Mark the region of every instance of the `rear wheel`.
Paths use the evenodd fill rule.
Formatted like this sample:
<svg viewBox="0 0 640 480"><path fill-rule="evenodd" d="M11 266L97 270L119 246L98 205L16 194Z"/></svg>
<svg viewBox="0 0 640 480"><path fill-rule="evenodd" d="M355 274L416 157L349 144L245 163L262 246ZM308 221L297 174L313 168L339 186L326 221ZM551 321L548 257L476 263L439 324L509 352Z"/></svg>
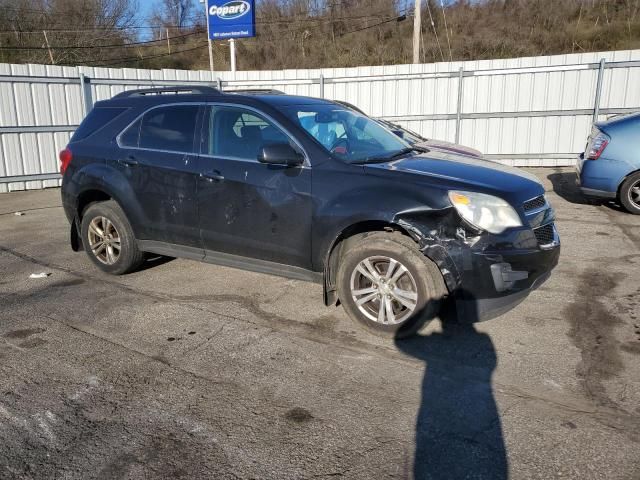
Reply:
<svg viewBox="0 0 640 480"><path fill-rule="evenodd" d="M136 241L129 223L123 211L115 201L111 200L92 204L83 212L81 231L85 251L93 263L105 272L118 275L132 271L140 265L144 258L143 253L137 248Z"/></svg>
<svg viewBox="0 0 640 480"><path fill-rule="evenodd" d="M640 172L636 172L628 177L621 185L619 199L623 206L631 213L640 215Z"/></svg>
<svg viewBox="0 0 640 480"><path fill-rule="evenodd" d="M350 245L342 257L337 276L337 283L339 298L349 316L373 332L380 335L401 337L413 334L436 315L441 301L448 294L443 279L437 267L419 251L412 240L398 233L370 232L349 240Z"/></svg>

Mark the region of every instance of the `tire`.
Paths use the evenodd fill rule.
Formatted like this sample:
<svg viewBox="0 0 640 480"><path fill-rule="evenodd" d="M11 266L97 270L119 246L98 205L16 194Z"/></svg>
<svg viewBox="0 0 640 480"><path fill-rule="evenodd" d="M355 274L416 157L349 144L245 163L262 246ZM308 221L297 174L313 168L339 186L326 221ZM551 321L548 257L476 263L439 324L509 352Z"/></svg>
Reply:
<svg viewBox="0 0 640 480"><path fill-rule="evenodd" d="M619 195L619 200L627 211L633 214L640 215L640 172L636 172L628 177L621 185Z"/></svg>
<svg viewBox="0 0 640 480"><path fill-rule="evenodd" d="M370 232L347 239L346 252L341 257L336 279L339 299L348 315L371 332L380 336L402 338L413 335L438 314L441 303L448 294L443 278L437 266L419 251L414 241L398 232ZM377 285L372 280L373 274L366 264L366 260L373 267L380 281L385 280ZM394 267L390 277L387 276L389 268L393 263ZM381 315L381 302L385 306ZM363 303L359 306L355 300ZM401 270L402 265L407 271Z"/></svg>
<svg viewBox="0 0 640 480"><path fill-rule="evenodd" d="M115 275L121 275L135 270L144 261L144 253L138 249L133 232L124 212L114 200L90 204L83 213L81 227L82 242L86 253L93 263L105 272ZM100 231L104 234L107 230L106 242L104 235L100 237Z"/></svg>

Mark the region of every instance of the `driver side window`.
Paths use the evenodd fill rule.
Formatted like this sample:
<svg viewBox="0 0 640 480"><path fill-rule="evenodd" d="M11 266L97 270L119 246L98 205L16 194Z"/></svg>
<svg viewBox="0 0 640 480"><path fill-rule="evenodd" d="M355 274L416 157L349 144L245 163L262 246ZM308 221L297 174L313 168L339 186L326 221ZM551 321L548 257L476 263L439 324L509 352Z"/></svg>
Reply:
<svg viewBox="0 0 640 480"><path fill-rule="evenodd" d="M270 144L287 143L298 149L284 132L270 122L253 111L238 107L212 106L209 110L207 144L204 151L210 156L256 161L262 147Z"/></svg>

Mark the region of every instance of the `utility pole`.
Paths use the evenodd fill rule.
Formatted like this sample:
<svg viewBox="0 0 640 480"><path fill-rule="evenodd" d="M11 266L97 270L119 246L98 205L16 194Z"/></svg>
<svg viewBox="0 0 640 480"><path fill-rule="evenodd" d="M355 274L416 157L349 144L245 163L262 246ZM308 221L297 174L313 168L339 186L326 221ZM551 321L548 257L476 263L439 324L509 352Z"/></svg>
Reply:
<svg viewBox="0 0 640 480"><path fill-rule="evenodd" d="M200 0L200 2L205 4L206 12L205 18L207 25L207 32L208 44L209 58L210 70L213 74L214 70L213 55L212 42L210 37L209 22L209 0Z"/></svg>
<svg viewBox="0 0 640 480"><path fill-rule="evenodd" d="M230 57L231 71L234 72L236 71L236 51L235 40L236 39L232 38L229 40L230 48Z"/></svg>
<svg viewBox="0 0 640 480"><path fill-rule="evenodd" d="M416 64L420 63L420 47L421 25L421 0L415 0L414 20L413 41L413 63Z"/></svg>

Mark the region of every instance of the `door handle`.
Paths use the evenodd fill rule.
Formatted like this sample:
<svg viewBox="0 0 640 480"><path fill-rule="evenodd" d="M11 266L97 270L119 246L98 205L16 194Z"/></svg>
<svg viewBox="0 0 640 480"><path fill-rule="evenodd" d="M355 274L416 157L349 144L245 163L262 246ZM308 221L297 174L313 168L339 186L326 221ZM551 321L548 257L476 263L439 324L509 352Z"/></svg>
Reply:
<svg viewBox="0 0 640 480"><path fill-rule="evenodd" d="M200 173L200 177L210 182L216 181L220 181L224 180L224 177L219 171L215 170L215 171L203 173Z"/></svg>
<svg viewBox="0 0 640 480"><path fill-rule="evenodd" d="M135 166L139 164L138 160L132 155L128 155L125 159L119 159L118 162L119 163L126 166Z"/></svg>

